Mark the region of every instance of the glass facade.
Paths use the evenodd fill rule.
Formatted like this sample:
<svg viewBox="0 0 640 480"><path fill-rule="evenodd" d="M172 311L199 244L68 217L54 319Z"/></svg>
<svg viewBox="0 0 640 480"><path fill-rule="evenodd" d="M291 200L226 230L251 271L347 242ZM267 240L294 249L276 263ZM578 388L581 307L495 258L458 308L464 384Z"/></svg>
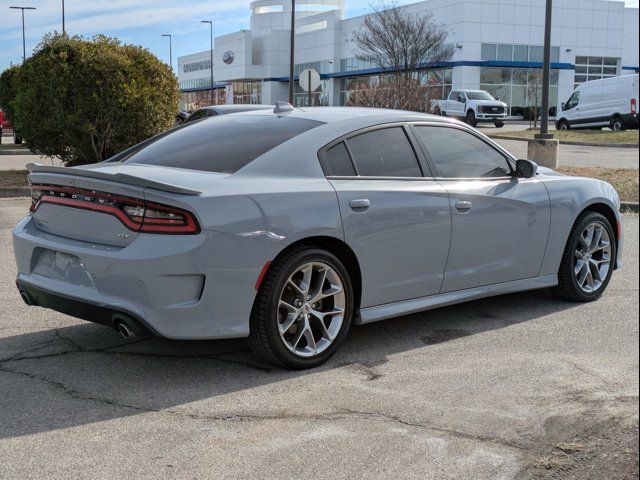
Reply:
<svg viewBox="0 0 640 480"><path fill-rule="evenodd" d="M425 101L447 98L452 88L452 69L449 68L445 69L435 69L426 71L426 75L421 76L421 84L426 87ZM340 80L340 105L345 106L348 102L349 94L363 85L376 86L385 81L385 75L370 75L366 76L357 76L344 78Z"/></svg>
<svg viewBox="0 0 640 480"><path fill-rule="evenodd" d="M542 96L541 79L541 69L487 67L481 69L480 82L480 89L485 90L508 104L511 116L519 116L523 114L524 107L540 105ZM557 104L559 71L552 68L550 82L549 102L552 107Z"/></svg>
<svg viewBox="0 0 640 480"><path fill-rule="evenodd" d="M575 86L590 80L596 80L620 75L620 59L613 57L591 57L577 56L575 62Z"/></svg>
<svg viewBox="0 0 640 480"><path fill-rule="evenodd" d="M247 81L242 81L232 82L233 90L233 104L262 104L262 80L249 80Z"/></svg>
<svg viewBox="0 0 640 480"><path fill-rule="evenodd" d="M543 62L543 46L515 44L491 44L481 44L481 61L506 61L529 62ZM559 62L560 48L551 46L551 62L555 63Z"/></svg>

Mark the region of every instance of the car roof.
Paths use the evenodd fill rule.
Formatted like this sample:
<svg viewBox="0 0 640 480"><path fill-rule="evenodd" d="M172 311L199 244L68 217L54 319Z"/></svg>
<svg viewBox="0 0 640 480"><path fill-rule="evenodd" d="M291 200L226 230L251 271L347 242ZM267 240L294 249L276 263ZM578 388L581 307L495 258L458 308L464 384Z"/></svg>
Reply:
<svg viewBox="0 0 640 480"><path fill-rule="evenodd" d="M252 104L234 104L232 105L211 105L203 107L198 110L213 110L221 114L227 114L250 111L265 110L272 110L276 107L274 105Z"/></svg>
<svg viewBox="0 0 640 480"><path fill-rule="evenodd" d="M355 107L312 107L308 108L295 108L290 111L278 113L271 111L264 110L239 113L236 115L274 115L285 116L321 122L326 124L349 120L365 120L368 118L378 120L383 117L386 123L409 121L452 122L447 118L435 115L401 110Z"/></svg>

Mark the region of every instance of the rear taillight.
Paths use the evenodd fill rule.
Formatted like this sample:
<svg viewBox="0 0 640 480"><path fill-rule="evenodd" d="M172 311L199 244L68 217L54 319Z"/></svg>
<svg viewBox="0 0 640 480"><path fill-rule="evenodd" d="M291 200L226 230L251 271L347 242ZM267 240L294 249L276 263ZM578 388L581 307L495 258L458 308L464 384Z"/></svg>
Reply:
<svg viewBox="0 0 640 480"><path fill-rule="evenodd" d="M631 114L636 114L637 112L637 102L635 98L632 98L631 101Z"/></svg>
<svg viewBox="0 0 640 480"><path fill-rule="evenodd" d="M193 214L185 210L165 205L138 199L90 190L44 185L31 185L31 192L32 203L29 210L34 213L42 203L48 203L55 204L113 215L117 218L130 230L145 233L172 234L196 234L200 232L200 228Z"/></svg>

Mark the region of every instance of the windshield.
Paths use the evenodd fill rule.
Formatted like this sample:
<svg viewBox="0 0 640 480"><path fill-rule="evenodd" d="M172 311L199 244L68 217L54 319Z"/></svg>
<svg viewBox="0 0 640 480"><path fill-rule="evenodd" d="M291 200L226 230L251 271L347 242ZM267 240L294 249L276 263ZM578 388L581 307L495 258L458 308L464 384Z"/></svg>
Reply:
<svg viewBox="0 0 640 480"><path fill-rule="evenodd" d="M123 158L122 162L163 166L224 173L234 173L261 155L296 136L322 124L316 121L272 115L253 116L243 115L224 115L207 118L172 130L146 146Z"/></svg>
<svg viewBox="0 0 640 480"><path fill-rule="evenodd" d="M468 98L471 100L495 100L495 99L492 95L485 91L467 91L466 93Z"/></svg>

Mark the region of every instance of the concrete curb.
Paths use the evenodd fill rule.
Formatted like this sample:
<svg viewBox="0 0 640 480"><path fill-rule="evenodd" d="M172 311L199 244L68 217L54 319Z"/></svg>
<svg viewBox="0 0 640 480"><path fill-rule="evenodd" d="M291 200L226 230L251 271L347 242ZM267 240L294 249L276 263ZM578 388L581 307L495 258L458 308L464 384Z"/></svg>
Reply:
<svg viewBox="0 0 640 480"><path fill-rule="evenodd" d="M31 195L29 187L21 187L18 186L14 187L0 187L0 198L21 197L28 197Z"/></svg>
<svg viewBox="0 0 640 480"><path fill-rule="evenodd" d="M14 149L12 150L0 150L0 157L4 155L9 155L13 156L20 155L33 155L33 154L30 150L26 149Z"/></svg>
<svg viewBox="0 0 640 480"><path fill-rule="evenodd" d="M620 209L622 213L639 213L639 203L637 202L621 202L621 207Z"/></svg>
<svg viewBox="0 0 640 480"><path fill-rule="evenodd" d="M562 145L589 146L596 147L628 148L632 148L637 149L640 145L620 144L607 144L587 142L560 141L561 146ZM528 141L532 138L520 137L514 137L503 135L496 135L490 134L489 137L493 139L498 139L520 141Z"/></svg>

